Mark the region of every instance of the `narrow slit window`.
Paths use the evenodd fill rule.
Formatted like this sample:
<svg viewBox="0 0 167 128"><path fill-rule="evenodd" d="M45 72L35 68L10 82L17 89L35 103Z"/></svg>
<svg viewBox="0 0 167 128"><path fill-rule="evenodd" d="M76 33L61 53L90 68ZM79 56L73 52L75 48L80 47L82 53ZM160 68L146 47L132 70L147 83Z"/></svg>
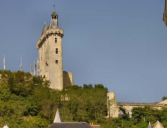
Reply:
<svg viewBox="0 0 167 128"><path fill-rule="evenodd" d="M58 64L58 60L55 60L55 63Z"/></svg>
<svg viewBox="0 0 167 128"><path fill-rule="evenodd" d="M57 43L57 38L55 38L55 43Z"/></svg>
<svg viewBox="0 0 167 128"><path fill-rule="evenodd" d="M58 48L56 48L56 54L58 54Z"/></svg>

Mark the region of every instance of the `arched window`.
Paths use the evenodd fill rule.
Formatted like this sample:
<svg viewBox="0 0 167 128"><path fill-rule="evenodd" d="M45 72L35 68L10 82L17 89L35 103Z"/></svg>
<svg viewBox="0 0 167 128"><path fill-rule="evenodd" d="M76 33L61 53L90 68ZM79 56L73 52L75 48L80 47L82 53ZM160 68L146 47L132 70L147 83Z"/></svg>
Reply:
<svg viewBox="0 0 167 128"><path fill-rule="evenodd" d="M52 16L52 19L56 19L57 17L56 16Z"/></svg>
<svg viewBox="0 0 167 128"><path fill-rule="evenodd" d="M58 60L55 60L55 63L58 64Z"/></svg>
<svg viewBox="0 0 167 128"><path fill-rule="evenodd" d="M57 38L55 38L55 43L57 43Z"/></svg>

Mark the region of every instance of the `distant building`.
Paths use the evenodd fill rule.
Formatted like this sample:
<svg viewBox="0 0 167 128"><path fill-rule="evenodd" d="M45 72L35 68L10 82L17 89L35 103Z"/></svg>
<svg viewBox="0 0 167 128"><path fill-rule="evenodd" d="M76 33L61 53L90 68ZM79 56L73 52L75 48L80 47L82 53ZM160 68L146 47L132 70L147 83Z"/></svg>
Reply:
<svg viewBox="0 0 167 128"><path fill-rule="evenodd" d="M108 114L107 112L108 116L106 117L111 118L118 118L120 116L121 112L121 111L120 107L124 109L125 109L125 111L129 116L131 119L132 115L132 110L135 108L139 107L143 107L147 105L148 105L153 108L159 110L160 110L165 107L167 107L167 99L163 101L154 103L137 103L121 102L117 102L116 97L114 92L108 92L107 95L107 102Z"/></svg>
<svg viewBox="0 0 167 128"><path fill-rule="evenodd" d="M62 122L62 120L58 110L57 110L54 121L54 123L47 128L100 128L100 125L94 125L90 126L88 123L84 122Z"/></svg>
<svg viewBox="0 0 167 128"><path fill-rule="evenodd" d="M157 104L161 104L162 105L165 107L167 107L167 99L166 99L162 101L157 103Z"/></svg>
<svg viewBox="0 0 167 128"><path fill-rule="evenodd" d="M167 26L167 0L165 0L165 9L163 15L163 20L166 26Z"/></svg>

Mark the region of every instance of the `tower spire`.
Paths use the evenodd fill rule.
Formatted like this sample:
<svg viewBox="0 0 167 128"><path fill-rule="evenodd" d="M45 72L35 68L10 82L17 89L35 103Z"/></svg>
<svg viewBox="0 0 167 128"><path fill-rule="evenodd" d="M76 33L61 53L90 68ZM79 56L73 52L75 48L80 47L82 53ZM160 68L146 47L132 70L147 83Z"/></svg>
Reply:
<svg viewBox="0 0 167 128"><path fill-rule="evenodd" d="M36 64L37 70L37 76L39 76L39 60L37 56L37 66Z"/></svg>
<svg viewBox="0 0 167 128"><path fill-rule="evenodd" d="M5 56L4 54L3 65L3 70L5 70Z"/></svg>
<svg viewBox="0 0 167 128"><path fill-rule="evenodd" d="M20 71L24 71L22 69L22 58L21 56L20 63Z"/></svg>
<svg viewBox="0 0 167 128"><path fill-rule="evenodd" d="M34 60L34 76L36 76L36 64Z"/></svg>

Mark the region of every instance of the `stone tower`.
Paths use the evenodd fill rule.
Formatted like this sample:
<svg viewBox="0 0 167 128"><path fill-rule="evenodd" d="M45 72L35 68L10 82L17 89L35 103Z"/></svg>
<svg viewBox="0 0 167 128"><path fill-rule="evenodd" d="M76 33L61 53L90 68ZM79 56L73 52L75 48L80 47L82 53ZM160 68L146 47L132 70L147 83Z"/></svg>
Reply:
<svg viewBox="0 0 167 128"><path fill-rule="evenodd" d="M50 88L55 89L62 90L63 88L63 69L62 50L62 40L64 33L64 31L60 28L58 26L58 14L54 11L51 16L51 22L49 26L47 27L45 23L43 29L40 39L37 42L37 47L39 55L39 65L40 69L39 74L44 77L51 82L50 84Z"/></svg>
<svg viewBox="0 0 167 128"><path fill-rule="evenodd" d="M118 117L120 113L119 107L118 107L115 94L114 92L108 92L107 95L107 103L108 113L107 111L108 116L106 117L111 118L118 118Z"/></svg>

